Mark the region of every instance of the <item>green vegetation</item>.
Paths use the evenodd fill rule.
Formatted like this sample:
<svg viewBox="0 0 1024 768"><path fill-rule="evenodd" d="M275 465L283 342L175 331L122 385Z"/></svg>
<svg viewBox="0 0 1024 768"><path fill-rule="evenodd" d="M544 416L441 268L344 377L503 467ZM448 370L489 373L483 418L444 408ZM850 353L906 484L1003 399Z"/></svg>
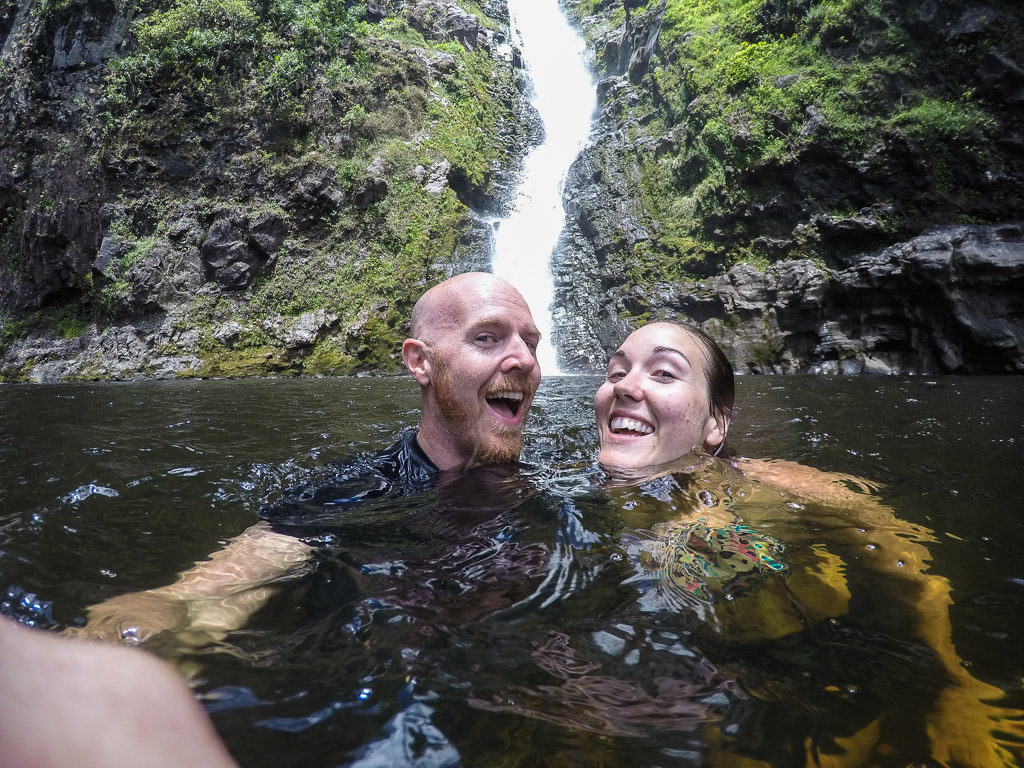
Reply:
<svg viewBox="0 0 1024 768"><path fill-rule="evenodd" d="M105 251L90 257L94 268L80 275L82 259L60 269L64 285L37 314L4 323L0 343L4 348L35 326L66 338L163 311L189 349L172 340L159 341L162 354L197 354L203 367L187 375L222 376L280 373L332 374L394 369L412 301L460 257L471 220L468 204L495 197L495 173L510 170L521 130L513 119L519 95L510 65L440 34L436 39L412 12L368 20L363 4L346 0L141 0L124 53L99 67L99 99L78 101L80 137L55 131L49 138L78 179L103 178L105 206L85 189L81 204L70 189L66 206L95 205L89 225ZM12 275L25 268L16 233L26 217L37 216L39 231L60 218L65 202L49 190L32 188L25 210L3 209L0 255ZM228 268L233 247L248 264L243 283L219 288L205 248L214 224L220 222ZM306 314L321 310L333 317L310 344L286 345L288 330ZM257 222L264 213L278 223L269 251L256 253ZM501 27L473 0L461 4L487 30ZM56 25L64 14L81 12L79 0L46 5Z"/></svg>
<svg viewBox="0 0 1024 768"><path fill-rule="evenodd" d="M632 74L629 101L613 90L605 106L628 131L640 179L630 193L641 201L653 239L640 249L653 255L637 261L637 247L609 256L632 277L648 275L646 282L694 274L712 274L740 260L766 265L779 258L809 257L828 261L844 243L825 243L809 222L813 216L853 216L869 204L889 205L891 213L879 219L878 231L893 238L915 234L930 220L951 221L983 210L989 192L968 181L995 163L995 131L1008 116L1001 105L978 97L970 87L974 64L1000 31L992 29L950 42L941 23L926 35L927 25L910 26L914 11L883 0L669 0L607 2L580 0L572 5L603 66L603 43L624 23L627 4L632 26L641 28L663 10L660 35L646 72ZM859 192L857 178L864 174L891 175L892 198L869 199ZM899 189L900 162L914 163L916 189ZM939 0L937 16L960 13L952 0Z"/></svg>

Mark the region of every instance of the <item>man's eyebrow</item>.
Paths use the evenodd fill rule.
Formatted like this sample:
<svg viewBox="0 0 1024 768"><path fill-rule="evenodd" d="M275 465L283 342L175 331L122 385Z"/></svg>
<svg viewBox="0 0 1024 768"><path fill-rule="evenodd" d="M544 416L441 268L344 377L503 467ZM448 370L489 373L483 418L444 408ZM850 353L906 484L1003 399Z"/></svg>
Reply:
<svg viewBox="0 0 1024 768"><path fill-rule="evenodd" d="M497 326L503 329L519 332L503 316L498 315L480 318L469 327L469 332L474 333L484 328L491 326ZM541 331L535 325L531 324L523 329L519 334L525 336L533 336L539 339L542 335Z"/></svg>

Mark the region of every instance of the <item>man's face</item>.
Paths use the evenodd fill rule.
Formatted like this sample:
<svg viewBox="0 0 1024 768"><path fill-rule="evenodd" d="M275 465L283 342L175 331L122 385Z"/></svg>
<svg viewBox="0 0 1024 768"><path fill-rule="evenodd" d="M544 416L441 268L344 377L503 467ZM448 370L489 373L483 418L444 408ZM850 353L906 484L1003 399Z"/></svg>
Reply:
<svg viewBox="0 0 1024 768"><path fill-rule="evenodd" d="M449 438L467 460L467 465L510 462L518 459L523 444L522 431L541 373L536 357L536 349L540 336L527 306L517 292L500 287L463 297L456 322L441 330L430 347L433 399Z"/></svg>

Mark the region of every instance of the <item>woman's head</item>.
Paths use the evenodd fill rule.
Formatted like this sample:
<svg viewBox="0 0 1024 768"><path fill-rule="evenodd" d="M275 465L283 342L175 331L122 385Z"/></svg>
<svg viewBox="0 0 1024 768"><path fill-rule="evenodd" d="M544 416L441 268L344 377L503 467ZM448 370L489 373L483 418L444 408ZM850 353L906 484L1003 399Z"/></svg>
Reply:
<svg viewBox="0 0 1024 768"><path fill-rule="evenodd" d="M607 377L595 395L595 410L600 443L599 462L606 467L631 468L655 466L675 460L697 449L715 453L724 445L734 402L734 382L732 367L716 343L702 331L692 326L669 322L655 322L642 327L628 336L609 361Z"/></svg>

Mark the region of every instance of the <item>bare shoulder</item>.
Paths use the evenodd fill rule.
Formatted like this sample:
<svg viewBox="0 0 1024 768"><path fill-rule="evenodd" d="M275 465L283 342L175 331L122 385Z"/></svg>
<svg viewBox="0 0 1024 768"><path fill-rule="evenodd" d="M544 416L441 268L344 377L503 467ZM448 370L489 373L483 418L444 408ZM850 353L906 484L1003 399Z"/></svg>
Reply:
<svg viewBox="0 0 1024 768"><path fill-rule="evenodd" d="M857 505L873 497L883 486L867 479L844 473L828 472L792 461L769 459L737 458L733 463L743 475L753 480L768 484L811 500L828 504Z"/></svg>

